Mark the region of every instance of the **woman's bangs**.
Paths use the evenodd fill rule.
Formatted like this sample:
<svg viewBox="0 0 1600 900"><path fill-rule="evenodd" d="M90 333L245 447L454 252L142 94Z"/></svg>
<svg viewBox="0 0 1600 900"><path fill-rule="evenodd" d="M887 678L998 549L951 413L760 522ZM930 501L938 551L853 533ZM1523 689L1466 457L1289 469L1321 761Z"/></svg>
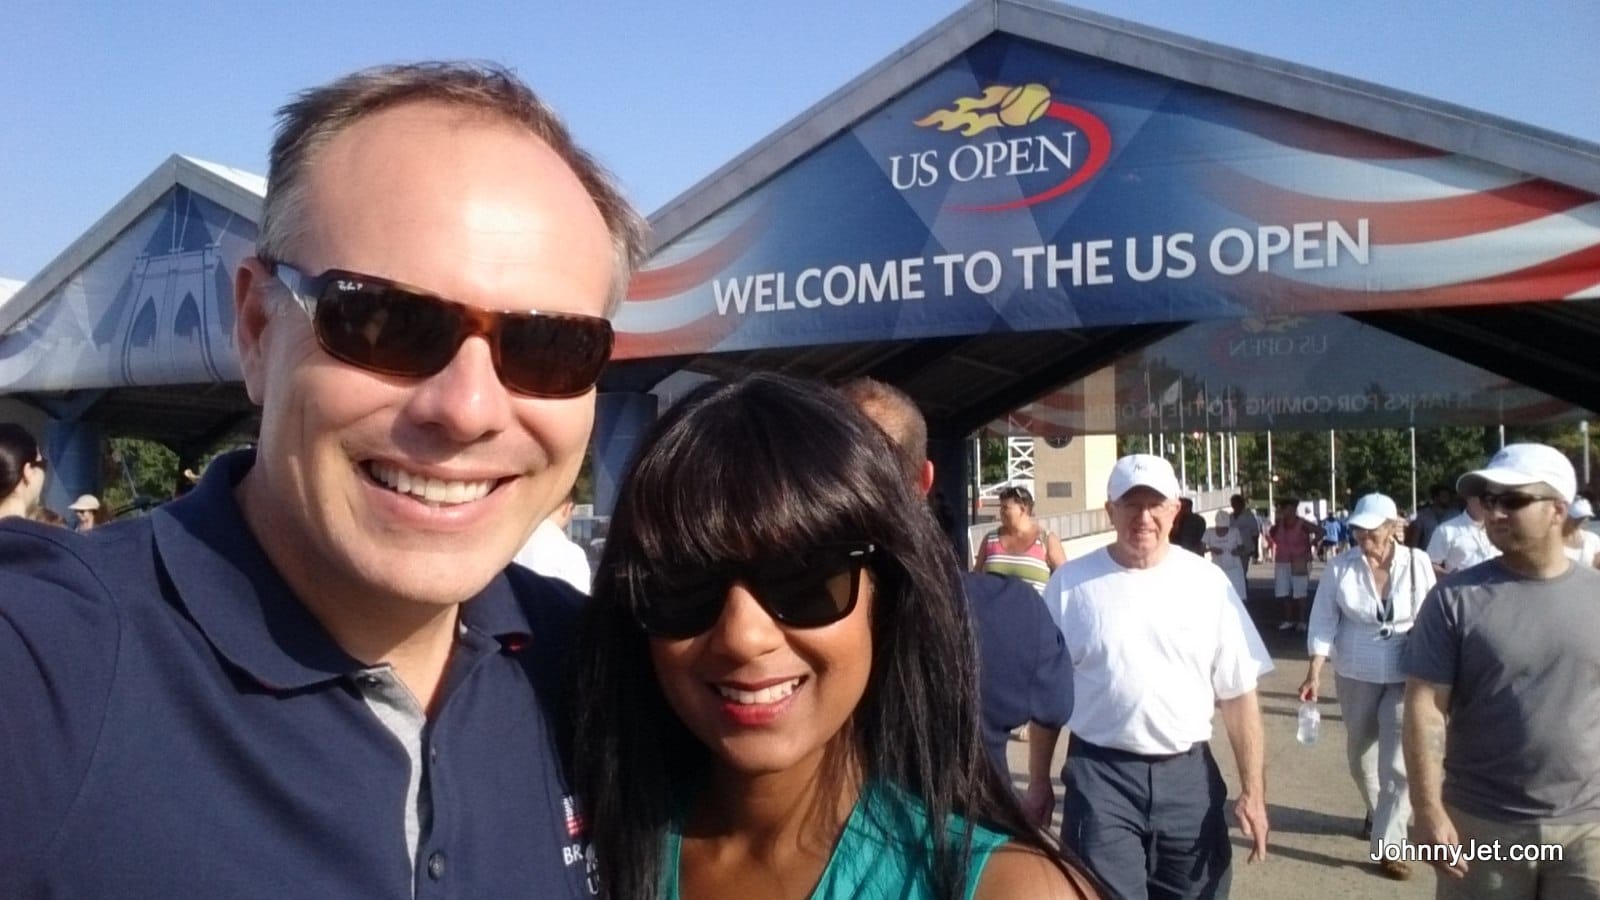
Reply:
<svg viewBox="0 0 1600 900"><path fill-rule="evenodd" d="M799 552L818 544L871 538L872 497L862 462L871 452L837 412L819 403L777 402L793 398L761 396L747 389L718 395L688 412L668 428L635 473L632 497L638 550L646 559L676 566L715 565Z"/></svg>

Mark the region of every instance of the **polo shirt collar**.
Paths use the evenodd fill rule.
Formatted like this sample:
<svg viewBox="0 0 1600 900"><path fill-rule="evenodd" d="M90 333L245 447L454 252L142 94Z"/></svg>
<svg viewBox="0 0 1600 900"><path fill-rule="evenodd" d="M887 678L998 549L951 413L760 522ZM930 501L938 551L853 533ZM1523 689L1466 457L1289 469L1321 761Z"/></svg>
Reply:
<svg viewBox="0 0 1600 900"><path fill-rule="evenodd" d="M343 651L282 579L247 525L235 496L235 488L254 463L255 451L247 450L221 455L208 466L200 483L186 497L163 506L151 514L157 553L181 604L213 647L230 662L269 688L296 690L370 668ZM526 643L532 629L503 572L462 607L461 624L468 630L495 637L503 647L517 648Z"/></svg>

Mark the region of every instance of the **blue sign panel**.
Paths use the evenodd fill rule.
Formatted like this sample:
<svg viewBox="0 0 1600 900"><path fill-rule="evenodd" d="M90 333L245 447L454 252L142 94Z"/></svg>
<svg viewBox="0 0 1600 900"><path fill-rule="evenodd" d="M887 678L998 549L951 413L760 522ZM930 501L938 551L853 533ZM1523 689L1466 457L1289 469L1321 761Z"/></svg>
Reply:
<svg viewBox="0 0 1600 900"><path fill-rule="evenodd" d="M662 249L637 279L618 321L621 358L964 334L1425 306L1600 297L1600 202L1593 196L1469 158L1444 153L1006 35L993 35Z"/></svg>

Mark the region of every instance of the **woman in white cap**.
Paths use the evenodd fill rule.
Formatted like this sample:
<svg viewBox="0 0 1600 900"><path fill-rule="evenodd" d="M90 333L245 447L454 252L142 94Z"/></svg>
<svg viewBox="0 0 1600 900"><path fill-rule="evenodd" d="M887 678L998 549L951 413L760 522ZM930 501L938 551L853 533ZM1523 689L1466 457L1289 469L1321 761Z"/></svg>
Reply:
<svg viewBox="0 0 1600 900"><path fill-rule="evenodd" d="M74 529L82 533L90 530L100 523L99 514L102 507L100 502L93 494L85 494L80 496L68 507L75 515Z"/></svg>
<svg viewBox="0 0 1600 900"><path fill-rule="evenodd" d="M1226 510L1215 513L1214 528L1207 530L1203 537L1203 545L1210 555L1212 560L1228 577L1241 601L1248 598L1244 571L1239 553L1240 537L1237 531L1231 527L1232 515Z"/></svg>
<svg viewBox="0 0 1600 900"><path fill-rule="evenodd" d="M1589 500L1579 497L1568 507L1567 517L1562 529L1565 554L1571 559L1579 564L1593 568L1600 568L1600 535L1586 527L1586 523L1594 517L1593 507Z"/></svg>
<svg viewBox="0 0 1600 900"><path fill-rule="evenodd" d="M1406 685L1401 663L1406 639L1418 611L1437 578L1426 553L1398 542L1403 525L1393 499L1377 493L1361 496L1348 520L1356 546L1330 559L1315 594L1308 629L1309 671L1298 692L1303 701L1318 699L1324 665L1333 656L1338 699L1346 728L1348 766L1369 812L1362 830L1373 852L1406 839L1410 805L1403 753L1401 719ZM1381 862L1381 873L1398 881L1411 877L1410 867L1402 861Z"/></svg>

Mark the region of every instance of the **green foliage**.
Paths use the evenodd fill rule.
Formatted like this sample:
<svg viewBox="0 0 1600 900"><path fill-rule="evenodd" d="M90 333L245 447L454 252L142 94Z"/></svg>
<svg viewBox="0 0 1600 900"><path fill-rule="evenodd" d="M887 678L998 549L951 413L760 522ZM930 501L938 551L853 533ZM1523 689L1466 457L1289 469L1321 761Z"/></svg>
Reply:
<svg viewBox="0 0 1600 900"><path fill-rule="evenodd" d="M980 481L983 485L993 485L1008 480L1008 451L1006 438L980 432L978 439L980 443L981 466Z"/></svg>
<svg viewBox="0 0 1600 900"><path fill-rule="evenodd" d="M115 516L142 506L172 498L178 474L178 458L175 452L160 443L128 438L113 438L108 441L103 463L102 482L105 486L102 503Z"/></svg>
<svg viewBox="0 0 1600 900"><path fill-rule="evenodd" d="M1290 496L1305 500L1327 499L1329 490L1329 431L1278 431L1272 433L1273 465L1270 474L1267 465L1267 438L1266 433L1238 434L1241 485L1254 506L1266 506L1269 474L1277 476L1271 488L1275 500ZM1336 484L1333 506L1349 510L1358 496L1375 491L1390 495L1403 510L1412 506L1411 437L1408 428L1340 431L1335 434ZM1499 446L1498 429L1478 427L1441 427L1416 431L1416 489L1419 502L1426 502L1429 487L1434 484L1453 486L1460 474L1483 465ZM1537 441L1557 447L1570 456L1582 482L1582 432L1572 423L1506 427L1506 442ZM1190 438L1188 452L1190 483L1204 483L1204 443ZM1148 439L1144 433L1118 436L1118 455L1147 451ZM1600 463L1600 434L1590 434L1592 459ZM1176 435L1167 434L1168 457L1177 466Z"/></svg>

